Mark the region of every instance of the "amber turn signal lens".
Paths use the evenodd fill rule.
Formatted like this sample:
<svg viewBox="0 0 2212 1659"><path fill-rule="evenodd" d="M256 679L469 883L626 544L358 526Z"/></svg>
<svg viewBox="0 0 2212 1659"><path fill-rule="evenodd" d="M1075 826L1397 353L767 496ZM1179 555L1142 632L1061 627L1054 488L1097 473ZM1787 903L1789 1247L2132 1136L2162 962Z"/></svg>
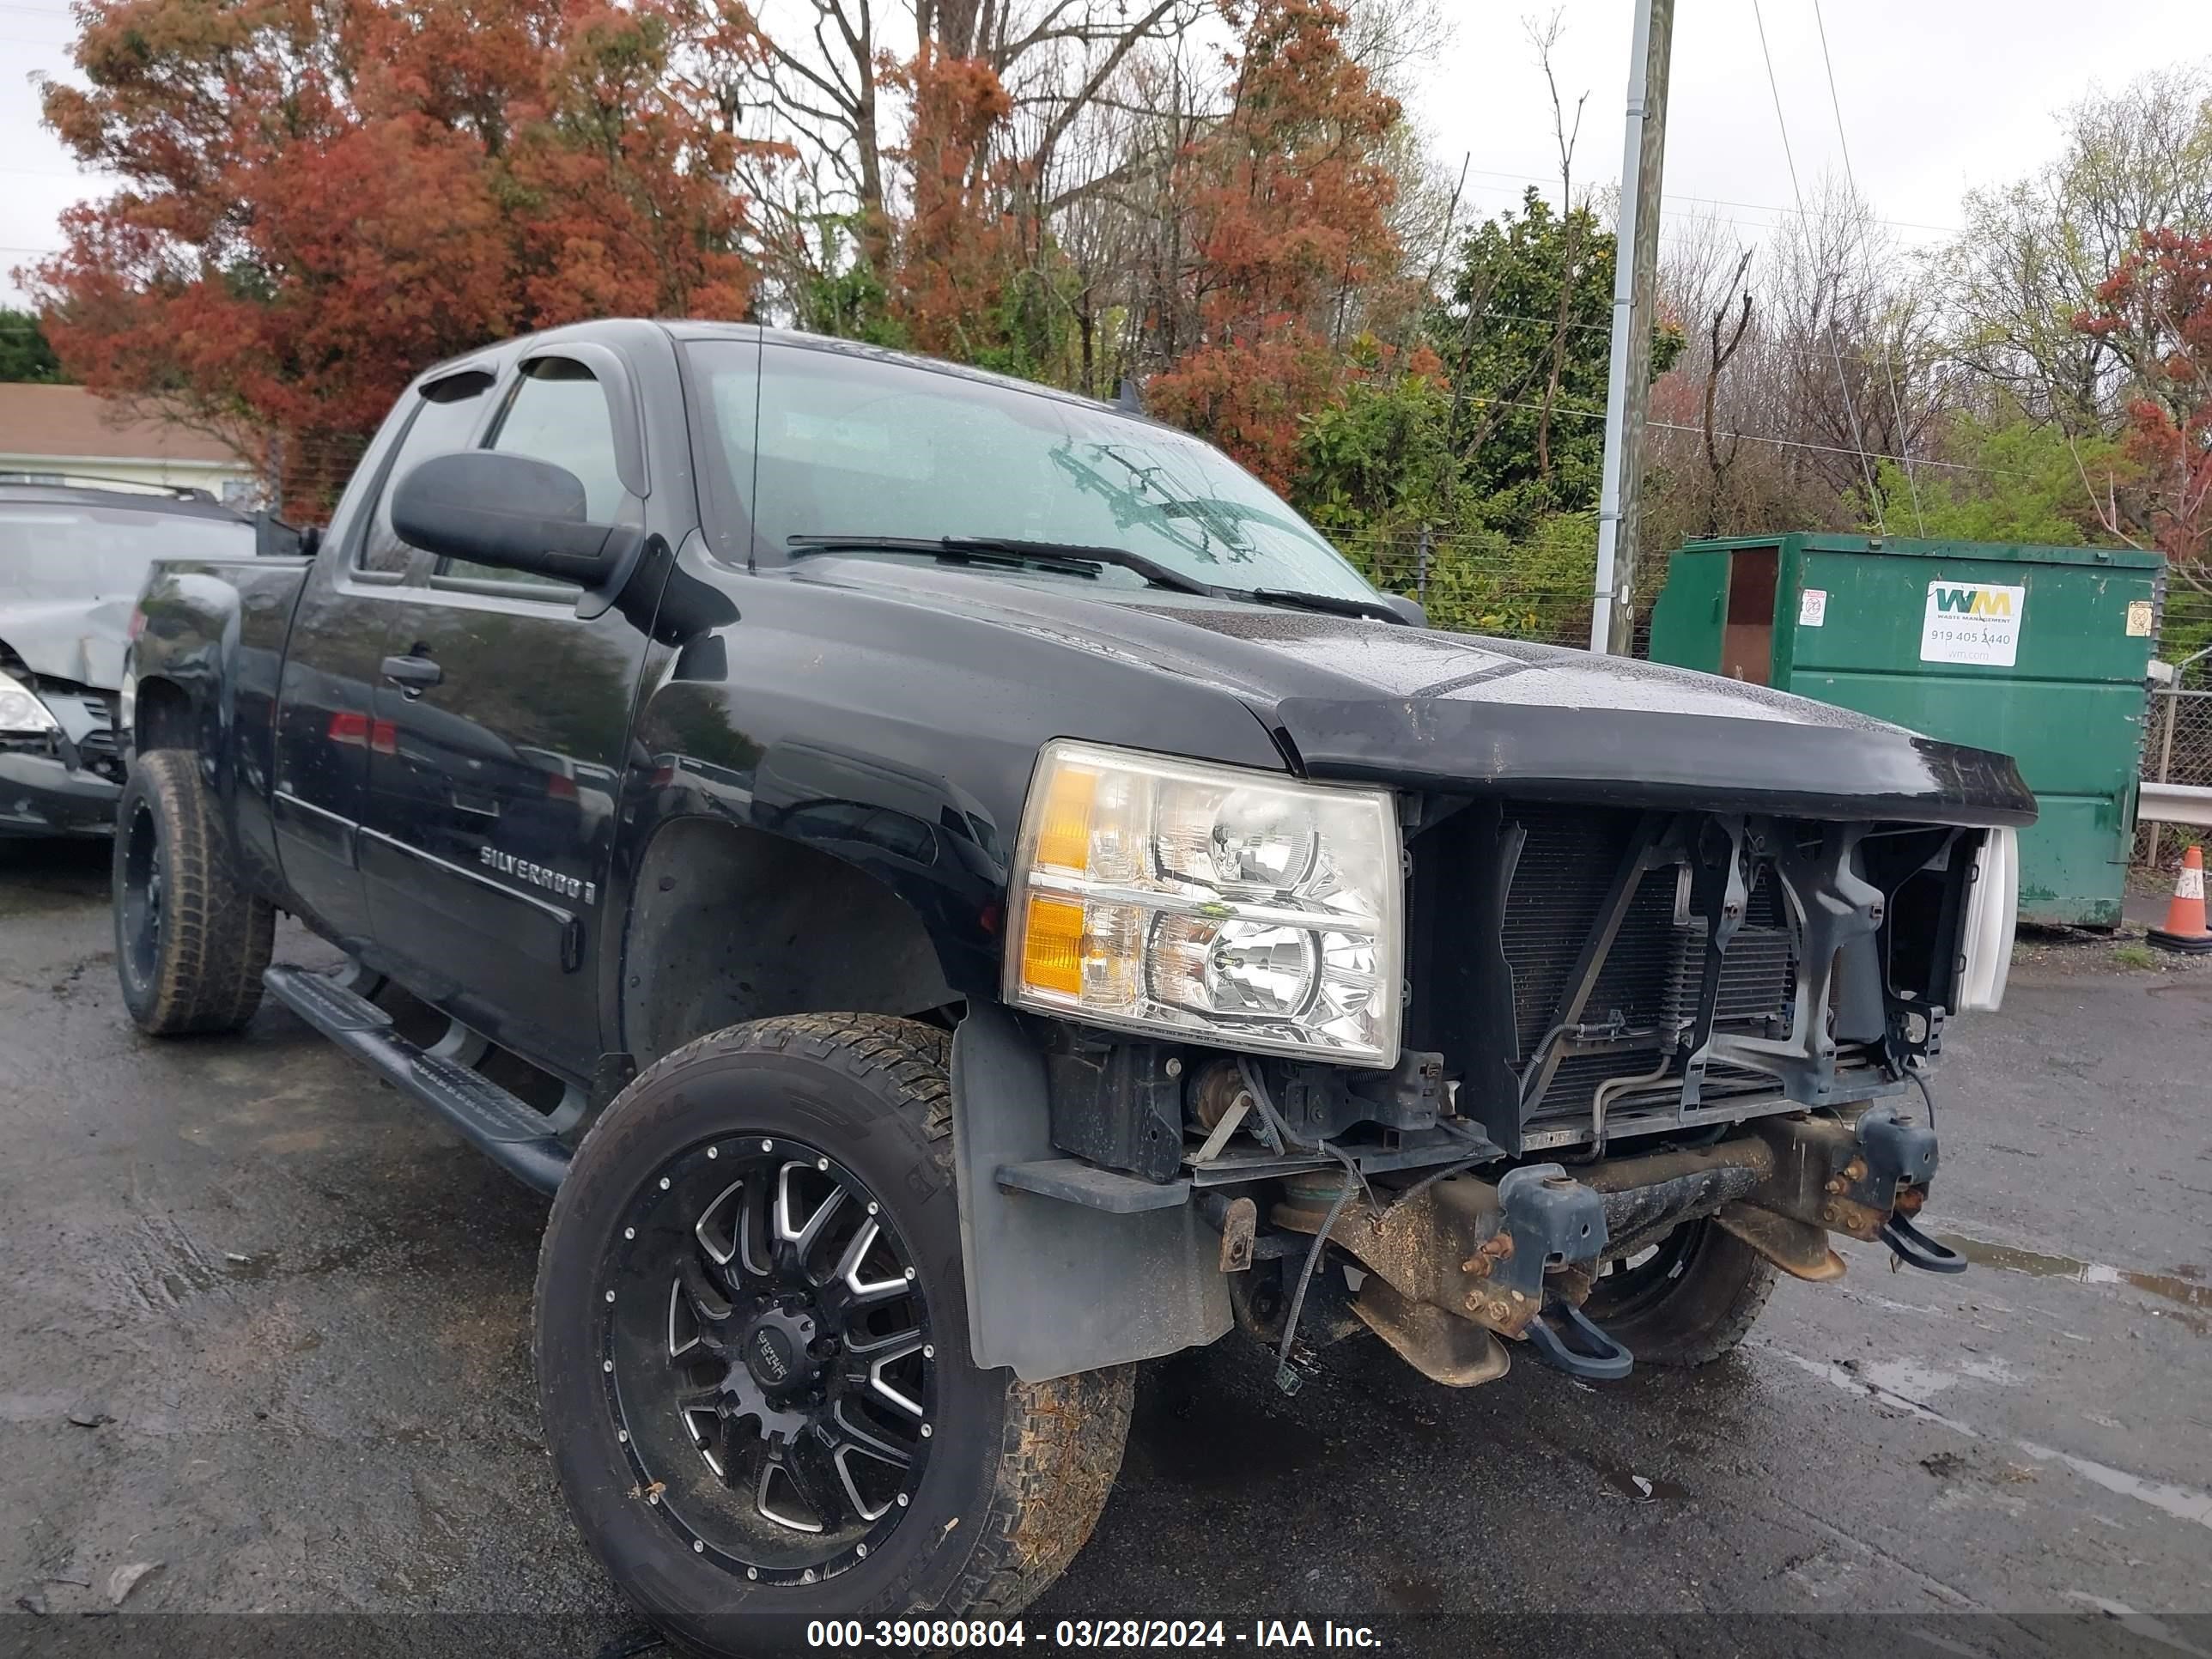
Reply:
<svg viewBox="0 0 2212 1659"><path fill-rule="evenodd" d="M1082 902L1033 894L1029 898L1022 952L1022 979L1024 988L1074 997L1081 994L1085 907Z"/></svg>
<svg viewBox="0 0 2212 1659"><path fill-rule="evenodd" d="M1052 774L1036 844L1035 862L1038 866L1057 868L1081 873L1088 869L1091 823L1098 777L1097 772L1083 767L1072 765L1060 767Z"/></svg>

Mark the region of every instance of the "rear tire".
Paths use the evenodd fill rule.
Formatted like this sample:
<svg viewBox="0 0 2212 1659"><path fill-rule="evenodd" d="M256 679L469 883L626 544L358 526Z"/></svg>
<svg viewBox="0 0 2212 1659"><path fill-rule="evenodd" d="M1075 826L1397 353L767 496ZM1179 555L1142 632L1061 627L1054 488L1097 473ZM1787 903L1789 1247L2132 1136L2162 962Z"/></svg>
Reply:
<svg viewBox="0 0 2212 1659"><path fill-rule="evenodd" d="M1032 1385L971 1364L951 1145L947 1034L903 1019L845 1015L777 1018L733 1027L669 1054L636 1079L591 1128L557 1195L541 1255L534 1340L541 1406L559 1480L586 1540L627 1596L686 1650L714 1656L805 1651L811 1620L1012 1618L1064 1570L1090 1534L1119 1470L1132 1406L1133 1370L1124 1366Z"/></svg>
<svg viewBox="0 0 2212 1659"><path fill-rule="evenodd" d="M222 824L192 751L156 749L137 758L118 802L112 854L112 886L118 974L125 1004L138 1027L155 1036L236 1031L246 1024L258 1006L273 940L275 908L235 880Z"/></svg>
<svg viewBox="0 0 2212 1659"><path fill-rule="evenodd" d="M1771 1262L1709 1218L1686 1222L1632 1265L1616 1260L1595 1281L1583 1310L1607 1334L1627 1347L1638 1362L1684 1369L1710 1363L1735 1347L1748 1332L1771 1295L1777 1271Z"/></svg>

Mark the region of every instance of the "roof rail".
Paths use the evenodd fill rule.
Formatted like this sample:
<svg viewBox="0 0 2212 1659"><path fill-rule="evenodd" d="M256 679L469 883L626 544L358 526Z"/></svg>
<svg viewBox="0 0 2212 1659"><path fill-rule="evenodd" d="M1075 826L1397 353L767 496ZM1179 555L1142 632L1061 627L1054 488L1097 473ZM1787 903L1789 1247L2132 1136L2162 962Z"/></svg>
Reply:
<svg viewBox="0 0 2212 1659"><path fill-rule="evenodd" d="M10 468L0 471L0 484L28 487L108 489L141 491L177 500L216 502L216 497L206 489L198 486L154 483L146 481L69 471Z"/></svg>

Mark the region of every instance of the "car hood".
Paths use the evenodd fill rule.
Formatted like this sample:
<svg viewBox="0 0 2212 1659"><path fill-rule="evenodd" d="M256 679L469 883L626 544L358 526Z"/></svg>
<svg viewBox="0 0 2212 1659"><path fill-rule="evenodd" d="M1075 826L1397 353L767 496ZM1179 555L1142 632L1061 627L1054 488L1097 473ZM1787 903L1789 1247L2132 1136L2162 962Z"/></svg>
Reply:
<svg viewBox="0 0 2212 1659"><path fill-rule="evenodd" d="M2014 825L2033 822L2036 805L2009 757L1926 738L1850 710L1734 680L1575 649L1049 576L975 572L881 560L821 557L799 568L800 580L860 587L987 617L1004 626L1231 690L1245 700L1306 776L1455 791L1496 790L1624 805L1738 805L1777 812Z"/></svg>
<svg viewBox="0 0 2212 1659"><path fill-rule="evenodd" d="M0 578L0 642L14 651L35 674L110 692L119 689L127 639L126 629L136 594L119 594L68 599L27 596L22 587Z"/></svg>

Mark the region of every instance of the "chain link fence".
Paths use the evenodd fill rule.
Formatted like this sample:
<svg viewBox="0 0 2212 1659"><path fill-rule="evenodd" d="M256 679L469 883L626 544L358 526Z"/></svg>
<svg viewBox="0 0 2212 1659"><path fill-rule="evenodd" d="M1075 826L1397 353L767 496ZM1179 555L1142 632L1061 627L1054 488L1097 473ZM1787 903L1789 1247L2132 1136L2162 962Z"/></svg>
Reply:
<svg viewBox="0 0 2212 1659"><path fill-rule="evenodd" d="M2154 688L2148 702L2142 775L2146 781L2212 788L2212 655L2200 653L2179 665L2173 683ZM2139 826L2136 848L2137 861L2154 876L2178 860L2182 848L2203 841L2202 833L2187 827L2145 822Z"/></svg>
<svg viewBox="0 0 2212 1659"><path fill-rule="evenodd" d="M1536 540L1518 542L1494 534L1411 530L1336 535L1334 544L1376 586L1422 601L1433 628L1571 646L1588 646L1595 570L1595 524L1577 517L1561 521ZM1658 577L1651 574L1644 585L1656 592ZM1648 608L1648 593L1638 606L1639 618Z"/></svg>
<svg viewBox="0 0 2212 1659"><path fill-rule="evenodd" d="M2151 697L2148 732L2146 777L2159 781L2212 788L2212 689L2185 689L2160 687Z"/></svg>
<svg viewBox="0 0 2212 1659"><path fill-rule="evenodd" d="M282 512L298 524L325 525L367 446L367 437L352 434L314 434L274 441L268 465L275 481L275 493Z"/></svg>

